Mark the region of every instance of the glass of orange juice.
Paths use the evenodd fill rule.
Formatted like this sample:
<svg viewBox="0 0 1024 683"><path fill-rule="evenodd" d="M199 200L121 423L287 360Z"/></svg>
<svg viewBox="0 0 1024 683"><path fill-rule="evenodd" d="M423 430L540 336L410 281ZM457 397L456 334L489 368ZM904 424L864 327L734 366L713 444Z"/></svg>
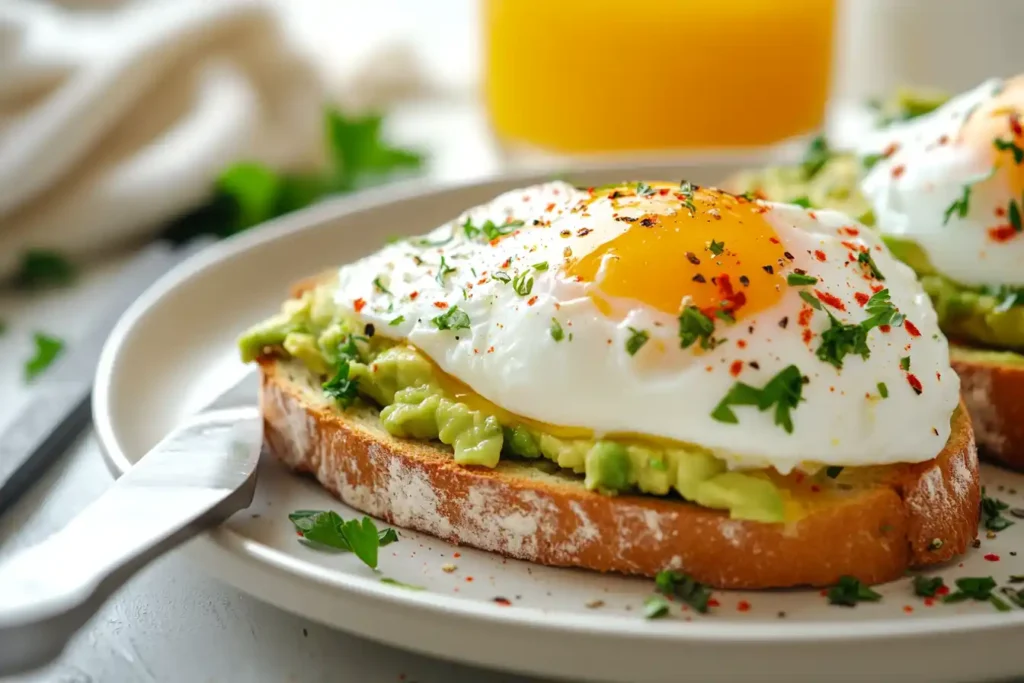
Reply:
<svg viewBox="0 0 1024 683"><path fill-rule="evenodd" d="M809 133L822 126L831 75L836 0L640 0L629 4L613 0L483 0L485 100L492 128L506 148L524 148L568 155L631 151L748 148L768 145Z"/></svg>

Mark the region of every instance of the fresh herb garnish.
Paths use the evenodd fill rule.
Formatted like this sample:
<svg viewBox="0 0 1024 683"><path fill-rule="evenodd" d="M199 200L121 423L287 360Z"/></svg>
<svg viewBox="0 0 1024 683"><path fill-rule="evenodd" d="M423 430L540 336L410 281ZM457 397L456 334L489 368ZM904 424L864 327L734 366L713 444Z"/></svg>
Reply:
<svg viewBox="0 0 1024 683"><path fill-rule="evenodd" d="M1012 151L1015 164L1019 165L1024 163L1024 150L1016 144L1014 140L1003 140L998 138L994 140L994 147L999 151Z"/></svg>
<svg viewBox="0 0 1024 683"><path fill-rule="evenodd" d="M654 619L663 617L669 614L670 604L662 595L652 595L645 599L644 604L644 617L647 619Z"/></svg>
<svg viewBox="0 0 1024 683"><path fill-rule="evenodd" d="M446 276L456 270L455 268L448 266L444 257L442 254L436 276L436 280L439 286L443 288L444 286Z"/></svg>
<svg viewBox="0 0 1024 683"><path fill-rule="evenodd" d="M870 353L867 343L868 328L861 324L845 324L839 321L831 312L827 311L830 323L830 327L821 334L821 343L816 352L818 358L842 370L844 356L853 353L867 359Z"/></svg>
<svg viewBox="0 0 1024 683"><path fill-rule="evenodd" d="M524 270L511 280L513 289L519 296L527 296L531 294L534 282L534 279L529 270Z"/></svg>
<svg viewBox="0 0 1024 683"><path fill-rule="evenodd" d="M27 381L32 381L52 364L63 351L65 345L62 339L43 333L37 332L33 334L34 350L32 357L24 364L24 376Z"/></svg>
<svg viewBox="0 0 1024 683"><path fill-rule="evenodd" d="M413 242L416 246L431 248L444 246L450 243L455 237L454 229L450 229L448 237L432 241L426 238L422 238L418 239Z"/></svg>
<svg viewBox="0 0 1024 683"><path fill-rule="evenodd" d="M841 466L830 466L825 469L826 476L832 479L837 478L844 468Z"/></svg>
<svg viewBox="0 0 1024 683"><path fill-rule="evenodd" d="M655 577L656 590L660 593L667 596L675 596L700 613L706 613L708 609L708 603L712 594L711 589L680 572L672 570L662 570Z"/></svg>
<svg viewBox="0 0 1024 683"><path fill-rule="evenodd" d="M1013 604L1020 608L1024 608L1024 589L1019 590L1009 587L1002 587L1000 590Z"/></svg>
<svg viewBox="0 0 1024 683"><path fill-rule="evenodd" d="M374 278L373 283L374 287L380 292L388 295L392 295L388 288L382 284L380 277Z"/></svg>
<svg viewBox="0 0 1024 683"><path fill-rule="evenodd" d="M910 356L900 357L900 368L904 371L910 371L910 365L911 361Z"/></svg>
<svg viewBox="0 0 1024 683"><path fill-rule="evenodd" d="M557 319L551 318L550 335L555 342L559 342L563 340L564 336L564 331L561 325Z"/></svg>
<svg viewBox="0 0 1024 683"><path fill-rule="evenodd" d="M814 295L809 292L803 290L799 292L800 298L813 308L817 310L822 310L822 304Z"/></svg>
<svg viewBox="0 0 1024 683"><path fill-rule="evenodd" d="M872 277L880 281L884 281L886 279L878 268L872 256L869 251L862 251L858 253L857 260L859 264L866 265Z"/></svg>
<svg viewBox="0 0 1024 683"><path fill-rule="evenodd" d="M400 315L393 319L389 322L389 326L397 326L403 323L405 319L404 315Z"/></svg>
<svg viewBox="0 0 1024 683"><path fill-rule="evenodd" d="M964 577L955 580L955 584L958 590L947 595L943 599L943 603L953 603L972 599L978 601L989 601L1000 611L1007 611L1011 608L1002 600L991 593L996 587L996 583L992 577Z"/></svg>
<svg viewBox="0 0 1024 683"><path fill-rule="evenodd" d="M790 365L779 372L761 389L737 381L711 413L712 418L723 423L738 424L738 419L732 409L733 406L755 406L762 412L774 406L774 424L782 427L788 433L792 433L793 429L791 410L796 408L800 401L804 379L796 365Z"/></svg>
<svg viewBox="0 0 1024 683"><path fill-rule="evenodd" d="M812 204L808 196L804 195L789 200L789 203L803 208L808 209L812 208Z"/></svg>
<svg viewBox="0 0 1024 683"><path fill-rule="evenodd" d="M631 356L635 355L649 340L649 334L647 331L629 327L630 332L630 336L627 340L625 345L627 352Z"/></svg>
<svg viewBox="0 0 1024 683"><path fill-rule="evenodd" d="M345 521L335 511L305 510L297 510L288 516L301 536L300 541L310 547L321 550L335 550L353 553L368 566L375 569L377 565L379 548L399 540L397 534L391 527L379 531L371 518L367 517Z"/></svg>
<svg viewBox="0 0 1024 683"><path fill-rule="evenodd" d="M708 248L711 253L716 256L721 255L724 250L724 242L718 242L712 239Z"/></svg>
<svg viewBox="0 0 1024 683"><path fill-rule="evenodd" d="M448 330L469 329L471 325L470 317L457 306L453 306L443 314L437 316L431 320L432 324L439 330Z"/></svg>
<svg viewBox="0 0 1024 683"><path fill-rule="evenodd" d="M548 270L549 266L548 262L544 261L533 265L533 269L539 272L543 272Z"/></svg>
<svg viewBox="0 0 1024 683"><path fill-rule="evenodd" d="M871 170L878 162L887 157L883 154L873 153L872 154L868 154L861 158L861 162L864 170L867 171Z"/></svg>
<svg viewBox="0 0 1024 683"><path fill-rule="evenodd" d="M928 577L920 575L914 577L913 584L914 591L917 596L926 597L934 597L937 591L944 586L943 578L939 576L933 577Z"/></svg>
<svg viewBox="0 0 1024 683"><path fill-rule="evenodd" d="M787 276L787 284L791 286L797 286L812 285L818 283L818 278L809 275L798 273L789 273Z"/></svg>
<svg viewBox="0 0 1024 683"><path fill-rule="evenodd" d="M726 322L730 324L735 323L735 317L733 313L729 310L725 309L716 309L715 313L715 317Z"/></svg>
<svg viewBox="0 0 1024 683"><path fill-rule="evenodd" d="M823 135L819 135L812 140L805 154L801 165L805 179L809 180L816 176L831 158L832 154L830 150L826 139Z"/></svg>
<svg viewBox="0 0 1024 683"><path fill-rule="evenodd" d="M827 596L830 604L851 607L855 606L860 602L878 602L882 596L852 576L842 576L836 585L828 589Z"/></svg>
<svg viewBox="0 0 1024 683"><path fill-rule="evenodd" d="M645 197L653 195L655 191L651 186L641 181L637 183L636 194L639 196Z"/></svg>
<svg viewBox="0 0 1024 683"><path fill-rule="evenodd" d="M884 325L889 325L895 327L901 327L906 318L891 301L888 288L873 294L865 305L865 309L870 317L861 323L861 324L869 329Z"/></svg>
<svg viewBox="0 0 1024 683"><path fill-rule="evenodd" d="M474 239L482 234L488 242L510 233L524 224L522 220L515 220L507 222L499 226L489 219L485 221L482 225L477 228L468 217L462 227L465 235L468 239Z"/></svg>
<svg viewBox="0 0 1024 683"><path fill-rule="evenodd" d="M77 274L76 267L59 252L47 249L29 249L22 254L18 269L13 280L14 285L23 289L40 289L65 286L73 282Z"/></svg>
<svg viewBox="0 0 1024 683"><path fill-rule="evenodd" d="M687 348L699 339L701 348L706 350L713 347L715 343L711 336L714 331L714 322L700 311L696 306L688 305L682 311L679 316L679 335L681 348Z"/></svg>
<svg viewBox="0 0 1024 683"><path fill-rule="evenodd" d="M502 271L497 271L492 274L492 279L506 284L510 283L512 278L506 272Z"/></svg>
<svg viewBox="0 0 1024 683"><path fill-rule="evenodd" d="M967 215L969 208L970 194L972 189L972 185L963 185L962 195L949 206L945 211L943 225L946 225L954 214L958 215L962 219Z"/></svg>
<svg viewBox="0 0 1024 683"><path fill-rule="evenodd" d="M1021 210L1017 202L1011 199L1009 204L1008 213L1008 219L1015 232L1020 233L1024 228L1022 224Z"/></svg>
<svg viewBox="0 0 1024 683"><path fill-rule="evenodd" d="M322 389L327 396L336 400L341 406L346 408L352 405L358 394L358 384L356 380L350 379L350 359L343 356L338 361L335 375L330 379L322 384Z"/></svg>
<svg viewBox="0 0 1024 683"><path fill-rule="evenodd" d="M889 394L887 386L884 382L878 382L877 386L880 396L884 399L888 398Z"/></svg>
<svg viewBox="0 0 1024 683"><path fill-rule="evenodd" d="M382 577L380 580L381 583L409 590L418 591L424 591L426 587L406 583L387 577Z"/></svg>
<svg viewBox="0 0 1024 683"><path fill-rule="evenodd" d="M981 507L981 514L983 523L986 529L992 531L1000 531L1014 524L1014 522L1002 516L1002 512L1009 509L1009 505L1003 501L996 498L987 496L983 488L982 494Z"/></svg>

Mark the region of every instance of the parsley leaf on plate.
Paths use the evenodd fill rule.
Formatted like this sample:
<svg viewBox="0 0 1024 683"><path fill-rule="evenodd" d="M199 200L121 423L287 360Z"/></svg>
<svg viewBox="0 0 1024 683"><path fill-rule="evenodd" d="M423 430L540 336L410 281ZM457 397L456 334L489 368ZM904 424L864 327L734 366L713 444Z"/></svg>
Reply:
<svg viewBox="0 0 1024 683"><path fill-rule="evenodd" d="M851 607L860 602L875 602L880 600L882 596L852 576L842 576L836 585L828 589L827 596L830 604Z"/></svg>
<svg viewBox="0 0 1024 683"><path fill-rule="evenodd" d="M39 289L64 286L72 283L76 277L77 273L75 266L60 253L49 249L29 249L23 253L13 281L16 286L22 289Z"/></svg>
<svg viewBox="0 0 1024 683"><path fill-rule="evenodd" d="M37 332L33 334L34 350L33 356L24 364L24 375L27 382L34 379L51 365L63 351L64 343L62 339L43 333Z"/></svg>
<svg viewBox="0 0 1024 683"><path fill-rule="evenodd" d="M919 575L914 577L913 582L914 591L917 596L926 597L934 597L937 591L944 586L943 578L939 576L930 577Z"/></svg>
<svg viewBox="0 0 1024 683"><path fill-rule="evenodd" d="M1014 522L1004 517L1001 513L1009 508L1009 505L1003 501L996 498L987 496L983 488L982 492L981 511L982 520L985 528L991 531L1000 531L1014 524Z"/></svg>
<svg viewBox="0 0 1024 683"><path fill-rule="evenodd" d="M353 552L359 559L372 568L376 568L379 548L397 541L398 537L394 529L388 528L379 531L371 518L365 516L360 520L353 519L345 521L335 511L307 510L296 510L288 516L301 536L301 541L309 547L320 550L335 550L345 552Z"/></svg>
<svg viewBox="0 0 1024 683"><path fill-rule="evenodd" d="M680 572L672 570L663 570L657 574L655 578L656 590L663 595L677 597L692 608L701 613L707 613L708 605L712 593L711 589Z"/></svg>
<svg viewBox="0 0 1024 683"><path fill-rule="evenodd" d="M1012 608L992 592L996 587L996 581L990 577L964 577L954 580L957 590L943 597L943 603L953 603L972 599L976 601L988 601L999 611L1008 611Z"/></svg>
<svg viewBox="0 0 1024 683"><path fill-rule="evenodd" d="M652 595L645 599L644 604L644 617L647 619L654 619L663 617L668 614L670 607L670 603L662 595Z"/></svg>

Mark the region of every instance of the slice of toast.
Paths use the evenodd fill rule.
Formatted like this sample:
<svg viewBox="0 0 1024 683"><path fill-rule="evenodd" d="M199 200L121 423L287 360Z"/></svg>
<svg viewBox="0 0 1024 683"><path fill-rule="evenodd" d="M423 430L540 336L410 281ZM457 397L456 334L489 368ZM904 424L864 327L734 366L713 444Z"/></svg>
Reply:
<svg viewBox="0 0 1024 683"><path fill-rule="evenodd" d="M542 564L652 576L662 569L676 568L713 587L741 589L833 584L845 574L873 584L899 578L907 569L944 562L965 551L977 533L980 497L977 460L970 420L962 409L954 413L951 440L935 459L920 464L848 469L839 477L850 482L823 497L795 522L772 524L730 519L727 513L697 506L675 498L638 495L608 496L586 490L579 476L549 472L529 462L503 460L495 469L456 466L450 448L439 443L394 438L381 428L376 410L360 406L342 412L321 392L319 379L298 362L266 356L260 359L265 439L271 452L292 470L313 474L324 487L350 506L398 526L424 532L446 540Z"/></svg>
<svg viewBox="0 0 1024 683"><path fill-rule="evenodd" d="M1024 361L1024 357L1012 352L981 351L963 346L950 344L950 363L961 379L961 392L974 426L978 448L983 457L1018 471L1024 471Z"/></svg>

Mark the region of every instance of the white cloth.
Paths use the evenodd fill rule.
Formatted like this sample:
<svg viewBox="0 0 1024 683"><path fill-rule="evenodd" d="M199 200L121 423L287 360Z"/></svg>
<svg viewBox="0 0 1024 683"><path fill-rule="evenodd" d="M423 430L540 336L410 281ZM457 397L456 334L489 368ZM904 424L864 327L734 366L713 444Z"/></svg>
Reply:
<svg viewBox="0 0 1024 683"><path fill-rule="evenodd" d="M99 12L75 12L33 0L0 1L0 278L10 275L26 247L54 248L76 258L128 243L150 234L159 224L200 204L209 195L219 172L234 161L259 161L280 169L308 168L321 163L323 91L315 70L292 49L278 30L276 13L264 2L240 0L180 0L135 4Z"/></svg>

